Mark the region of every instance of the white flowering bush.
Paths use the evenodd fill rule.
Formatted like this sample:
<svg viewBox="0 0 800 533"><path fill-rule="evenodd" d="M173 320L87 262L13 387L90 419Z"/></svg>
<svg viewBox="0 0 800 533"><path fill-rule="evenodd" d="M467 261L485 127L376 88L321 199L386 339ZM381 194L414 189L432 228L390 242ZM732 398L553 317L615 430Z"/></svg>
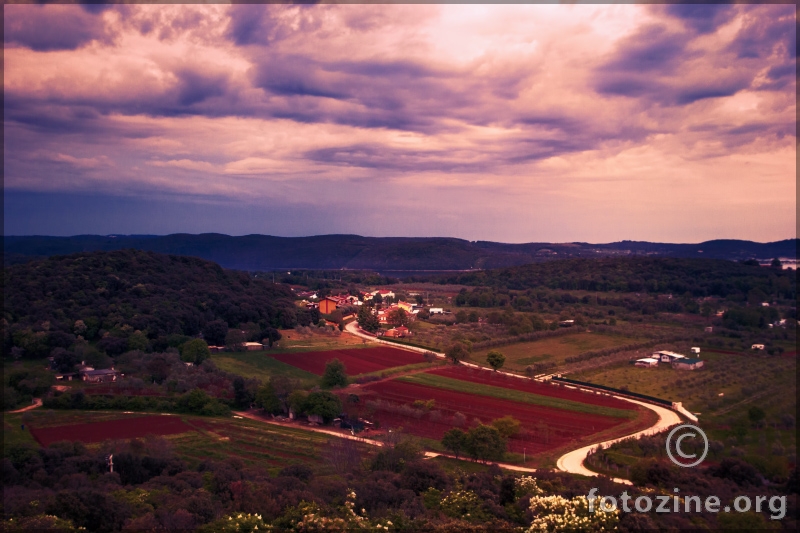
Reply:
<svg viewBox="0 0 800 533"><path fill-rule="evenodd" d="M47 515L41 514L35 516L11 518L0 523L0 530L4 531L13 532L48 531L53 533L64 532L85 531L85 527L75 527L73 523L69 520L60 518L54 515Z"/></svg>
<svg viewBox="0 0 800 533"><path fill-rule="evenodd" d="M264 531L267 532L272 531L272 526L265 522L259 514L239 513L226 516L204 528L204 531L240 533L251 533Z"/></svg>
<svg viewBox="0 0 800 533"><path fill-rule="evenodd" d="M519 498L525 495L532 495L537 496L541 495L545 492L539 487L535 478L530 476L523 476L515 479L515 494L517 498Z"/></svg>
<svg viewBox="0 0 800 533"><path fill-rule="evenodd" d="M596 506L593 513L589 512L588 500L586 496L579 496L568 500L560 496L546 496L539 495L531 497L530 507L535 517L527 533L574 531L589 532L615 531L619 520L619 510L604 512Z"/></svg>
<svg viewBox="0 0 800 533"><path fill-rule="evenodd" d="M341 516L331 517L325 516L316 504L300 504L304 512L302 521L298 522L295 527L296 531L302 532L360 530L387 531L394 528L394 524L388 520L381 520L373 523L368 517L365 509L357 510L355 502L357 494L349 489Z"/></svg>
<svg viewBox="0 0 800 533"><path fill-rule="evenodd" d="M480 519L482 514L482 503L477 494L470 490L457 490L452 492L442 499L440 506L441 510L447 515L455 518L474 519Z"/></svg>

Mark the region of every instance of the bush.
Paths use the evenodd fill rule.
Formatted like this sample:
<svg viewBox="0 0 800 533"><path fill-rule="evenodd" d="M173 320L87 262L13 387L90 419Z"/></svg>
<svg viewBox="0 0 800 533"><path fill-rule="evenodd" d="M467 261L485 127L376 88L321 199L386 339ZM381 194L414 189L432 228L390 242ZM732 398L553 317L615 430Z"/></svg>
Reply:
<svg viewBox="0 0 800 533"><path fill-rule="evenodd" d="M327 362L324 373L321 380L322 387L327 389L339 387L346 387L348 383L345 366L339 359L334 359Z"/></svg>

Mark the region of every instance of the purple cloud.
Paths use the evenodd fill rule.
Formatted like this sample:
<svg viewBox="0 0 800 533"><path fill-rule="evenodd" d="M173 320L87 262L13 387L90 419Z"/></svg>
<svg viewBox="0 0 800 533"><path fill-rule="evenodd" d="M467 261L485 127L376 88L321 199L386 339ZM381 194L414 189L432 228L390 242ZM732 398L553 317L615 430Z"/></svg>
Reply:
<svg viewBox="0 0 800 533"><path fill-rule="evenodd" d="M99 15L103 10L91 9L75 9L68 6L19 6L5 5L4 10L4 43L28 48L38 51L73 50L86 45L95 40L108 40L110 37Z"/></svg>

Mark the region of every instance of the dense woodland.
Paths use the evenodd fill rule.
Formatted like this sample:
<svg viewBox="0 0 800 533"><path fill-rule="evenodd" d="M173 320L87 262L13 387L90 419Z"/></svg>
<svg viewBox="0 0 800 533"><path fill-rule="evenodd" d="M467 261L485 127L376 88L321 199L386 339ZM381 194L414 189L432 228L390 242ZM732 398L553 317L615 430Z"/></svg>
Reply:
<svg viewBox="0 0 800 533"><path fill-rule="evenodd" d="M97 341L97 348L109 355L118 355L128 350L161 351L185 342L186 338L202 335L212 344L224 344L229 327L246 330L253 341L276 337L274 329L308 325L319 318L293 304L293 293L285 286L241 272L225 270L210 261L131 250L96 252L54 257L4 269L3 352L17 356L35 358L48 356L54 348L71 348L79 337L89 342Z"/></svg>
<svg viewBox="0 0 800 533"><path fill-rule="evenodd" d="M440 283L520 290L543 288L605 292L640 292L682 295L688 292L693 297L715 296L746 301L749 291L756 289L780 299L796 300L796 273L792 270L783 270L773 267L760 267L756 261L737 263L723 260L631 257L626 258L570 259L501 269L442 276L435 279Z"/></svg>

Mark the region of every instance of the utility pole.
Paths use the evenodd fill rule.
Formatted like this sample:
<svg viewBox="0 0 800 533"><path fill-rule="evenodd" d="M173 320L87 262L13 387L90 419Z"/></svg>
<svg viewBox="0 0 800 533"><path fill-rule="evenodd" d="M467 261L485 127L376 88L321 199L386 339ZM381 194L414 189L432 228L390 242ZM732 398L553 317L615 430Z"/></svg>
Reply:
<svg viewBox="0 0 800 533"><path fill-rule="evenodd" d="M107 458L107 464L111 473L113 473L113 454L109 454Z"/></svg>

